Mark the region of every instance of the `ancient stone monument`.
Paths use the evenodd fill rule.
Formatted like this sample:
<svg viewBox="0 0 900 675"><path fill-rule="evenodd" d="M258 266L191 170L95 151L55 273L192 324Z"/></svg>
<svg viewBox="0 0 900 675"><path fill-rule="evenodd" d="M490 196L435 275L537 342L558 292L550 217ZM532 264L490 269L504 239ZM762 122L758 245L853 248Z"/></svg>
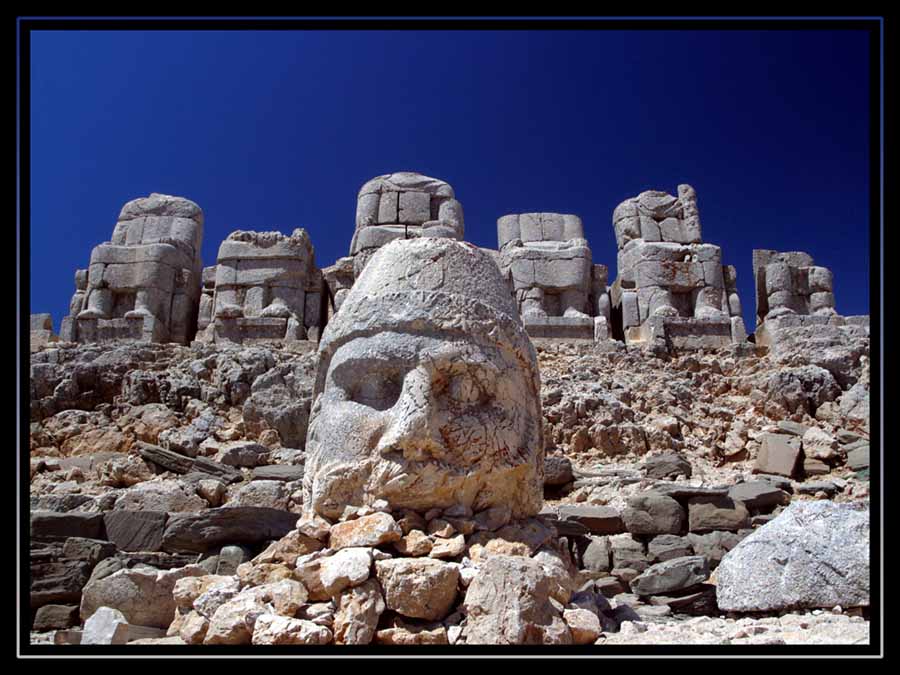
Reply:
<svg viewBox="0 0 900 675"><path fill-rule="evenodd" d="M526 329L533 338L607 339L609 335L610 306L607 291L607 266L593 264L591 251L585 238L581 219L576 215L551 213L506 214L497 222L499 255L497 260L503 274L507 277Z"/></svg>
<svg viewBox="0 0 900 675"><path fill-rule="evenodd" d="M844 326L850 324L868 328L868 316L843 317L836 312L833 288L833 277L830 269L815 265L812 257L803 251L781 252L756 248L753 252L753 268L756 296L756 340L758 344L769 346L779 340L776 336L780 331L811 326L825 327Z"/></svg>
<svg viewBox="0 0 900 675"><path fill-rule="evenodd" d="M198 205L184 198L153 193L149 197L132 200L122 208L110 242L104 242L93 249L88 270L75 271L76 292L70 302L70 314L63 319L60 336L65 341L94 342L118 339L186 343L192 339L195 330L200 291L201 270L200 249L203 231L203 214Z"/></svg>
<svg viewBox="0 0 900 675"><path fill-rule="evenodd" d="M314 250L305 229L295 229L289 237L279 232L235 231L220 245L216 267L203 269L203 294L200 307L198 327L204 334L203 339L241 344L247 341L318 338L318 332L324 320L324 301L322 273L315 265Z"/></svg>
<svg viewBox="0 0 900 675"><path fill-rule="evenodd" d="M543 453L538 374L535 351L521 324L507 285L488 254L469 244L442 237L392 241L374 255L343 301L343 306L323 332L307 442L307 458L304 479L304 509L334 520L349 506L364 506L383 499L393 508L424 510L457 506L478 511L497 506L510 508L513 518L536 514L542 503Z"/></svg>
<svg viewBox="0 0 900 675"><path fill-rule="evenodd" d="M613 221L618 249L618 276L611 290L612 305L622 313L625 343L655 342L675 349L712 348L746 339L734 267L722 265L721 247L702 242L696 193L690 185L678 185L678 198L661 191L646 191L621 203L614 211Z"/></svg>
<svg viewBox="0 0 900 675"><path fill-rule="evenodd" d="M51 315L46 312L41 314L30 314L30 349L32 352L40 349L49 343L58 341L59 337L53 332L52 319Z"/></svg>
<svg viewBox="0 0 900 675"><path fill-rule="evenodd" d="M453 188L446 182L414 172L396 172L375 177L363 185L358 194L355 231L351 243L349 256L338 260L333 266L324 270L325 276L333 301L335 311L339 308L349 289L375 251L392 240L422 237L441 237L462 240L464 236L464 223L462 206L455 198Z"/></svg>

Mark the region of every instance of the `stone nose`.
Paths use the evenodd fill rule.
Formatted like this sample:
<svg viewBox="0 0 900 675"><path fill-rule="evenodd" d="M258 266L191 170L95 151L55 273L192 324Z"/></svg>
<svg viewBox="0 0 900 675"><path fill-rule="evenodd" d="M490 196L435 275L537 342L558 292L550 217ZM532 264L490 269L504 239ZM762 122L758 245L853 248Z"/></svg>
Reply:
<svg viewBox="0 0 900 675"><path fill-rule="evenodd" d="M420 461L432 458L441 459L448 453L440 433L440 425L441 413L435 391L433 374L430 368L421 366L409 372L405 378L399 399L391 410L391 421L378 443L377 450L383 456L399 451L406 460Z"/></svg>

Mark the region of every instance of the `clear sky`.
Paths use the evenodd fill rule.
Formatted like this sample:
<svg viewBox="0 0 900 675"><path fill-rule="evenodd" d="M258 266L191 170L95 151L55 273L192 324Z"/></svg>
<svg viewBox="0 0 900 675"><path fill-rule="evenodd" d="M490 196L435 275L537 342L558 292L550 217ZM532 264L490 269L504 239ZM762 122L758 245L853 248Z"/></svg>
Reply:
<svg viewBox="0 0 900 675"><path fill-rule="evenodd" d="M580 214L596 262L607 264L615 279L616 249L611 217L616 204L649 188L675 192L678 183L691 183L697 191L704 241L722 246L724 262L736 266L746 325L753 331L755 306L751 265L752 249L804 250L833 271L838 312L849 315L869 313L869 106L868 37L864 31L275 31L39 31L31 34L31 312L51 312L57 332L74 289L74 271L87 266L92 247L110 239L121 205L156 191L197 201L206 214L202 263L213 265L220 242L235 229L276 230L308 229L320 268L349 253L359 186L376 175L409 169L448 181L464 206L466 239L482 247L497 247L496 219L506 213L544 211Z"/></svg>

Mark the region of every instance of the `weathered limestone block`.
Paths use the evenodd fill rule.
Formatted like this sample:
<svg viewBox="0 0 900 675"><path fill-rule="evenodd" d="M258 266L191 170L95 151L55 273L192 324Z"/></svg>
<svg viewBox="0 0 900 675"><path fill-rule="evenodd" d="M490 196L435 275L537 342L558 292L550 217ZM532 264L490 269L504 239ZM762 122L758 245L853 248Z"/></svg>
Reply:
<svg viewBox="0 0 900 675"><path fill-rule="evenodd" d="M376 177L363 185L358 195L355 233L351 244L350 255L354 256L366 249L378 248L397 238L442 236L461 240L464 235L464 224L461 204L454 198L453 188L444 181L413 172L397 172Z"/></svg>
<svg viewBox="0 0 900 675"><path fill-rule="evenodd" d="M70 304L70 315L64 319L61 331L65 340L87 342L126 339L146 341L187 343L192 339L196 328L201 288L201 270L200 249L203 231L203 215L198 205L186 199L153 193L150 197L133 200L123 207L110 240L93 249L88 270L76 271L76 292Z"/></svg>
<svg viewBox="0 0 900 675"><path fill-rule="evenodd" d="M45 313L41 314L30 314L30 351L33 352L39 350L50 343L58 341L59 337L53 332L52 319L50 314Z"/></svg>
<svg viewBox="0 0 900 675"><path fill-rule="evenodd" d="M827 268L814 265L812 257L803 252L780 252L756 248L753 252L753 268L756 292L758 326L768 319L773 319L789 314L820 316L835 316L832 272Z"/></svg>
<svg viewBox="0 0 900 675"><path fill-rule="evenodd" d="M758 611L778 611L797 608L822 608L868 606L870 601L870 560L869 549L870 523L868 505L864 503L836 503L829 501L800 501L792 504L773 520L752 533L725 555L717 571L717 602L720 610L741 612Z"/></svg>
<svg viewBox="0 0 900 675"><path fill-rule="evenodd" d="M618 247L618 276L610 294L611 303L622 314L622 326L627 344L646 342L668 350L712 348L747 340L743 323L731 320L740 317L740 302L737 292L734 266L722 266L722 253L720 247L702 242L695 192L690 185L679 185L677 197L658 191L647 191L620 204L614 211L613 221Z"/></svg>
<svg viewBox="0 0 900 675"><path fill-rule="evenodd" d="M498 265L507 279L528 333L533 337L592 339L595 333L604 334L603 329L596 331L592 317L602 317L609 321L610 305L607 289L607 267L593 264L591 251L585 239L581 220L576 215L549 213L508 214L498 219ZM565 322L553 321L557 318L570 319Z"/></svg>
<svg viewBox="0 0 900 675"><path fill-rule="evenodd" d="M319 363L306 445L307 455L304 477L304 509L335 520L349 506L365 506L382 498L394 508L423 510L461 505L477 512L504 504L516 518L539 512L543 493L543 451L538 374L534 348L524 331L506 284L490 256L474 246L444 238L393 241L375 253L325 330L319 348Z"/></svg>
<svg viewBox="0 0 900 675"><path fill-rule="evenodd" d="M324 284L321 271L316 267L313 248L306 230L298 228L289 236L276 232L234 231L220 246L215 273L212 319L214 327L213 338L216 342L244 343L262 340L294 340L317 336L326 318Z"/></svg>

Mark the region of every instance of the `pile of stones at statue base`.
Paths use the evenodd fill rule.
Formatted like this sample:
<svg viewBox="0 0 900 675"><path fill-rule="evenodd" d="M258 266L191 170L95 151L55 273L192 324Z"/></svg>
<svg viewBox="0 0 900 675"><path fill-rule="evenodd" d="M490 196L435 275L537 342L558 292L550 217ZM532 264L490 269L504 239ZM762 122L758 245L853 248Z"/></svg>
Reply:
<svg viewBox="0 0 900 675"><path fill-rule="evenodd" d="M606 266L594 262L580 217L553 213L514 213L498 219L498 251L465 243L462 207L449 184L413 172L377 176L361 188L350 255L319 269L309 233L234 231L220 246L216 266L201 267L203 212L188 199L155 194L124 205L110 241L95 247L57 336L48 315L32 315L30 465L31 641L54 644L406 645L803 644L866 644L869 639L869 317L844 317L835 311L831 272L801 252L754 251L757 327L749 338L741 317L735 266L724 265L722 249L702 241L696 191L682 184L676 194L645 191L613 210L619 277L609 286Z"/></svg>

